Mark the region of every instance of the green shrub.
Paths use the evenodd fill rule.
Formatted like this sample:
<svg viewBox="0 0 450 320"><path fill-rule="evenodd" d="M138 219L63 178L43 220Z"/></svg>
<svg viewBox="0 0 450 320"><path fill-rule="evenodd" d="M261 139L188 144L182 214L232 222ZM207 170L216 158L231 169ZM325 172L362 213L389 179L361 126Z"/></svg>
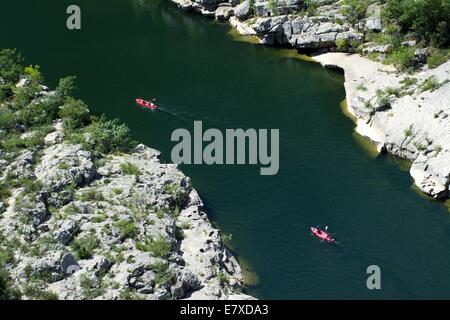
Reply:
<svg viewBox="0 0 450 320"><path fill-rule="evenodd" d="M20 150L20 149L37 147L43 145L44 141L44 137L42 133L37 133L23 139L17 134L10 134L7 138L0 141L0 146L8 152L15 152Z"/></svg>
<svg viewBox="0 0 450 320"><path fill-rule="evenodd" d="M141 175L141 173L138 167L128 162L125 162L120 164L120 169L123 174L132 175L137 176L137 177Z"/></svg>
<svg viewBox="0 0 450 320"><path fill-rule="evenodd" d="M94 189L88 189L90 190L84 192L78 197L80 201L88 202L89 201L104 201L104 199L103 195L100 191L93 188Z"/></svg>
<svg viewBox="0 0 450 320"><path fill-rule="evenodd" d="M9 129L13 128L17 123L17 121L16 117L13 112L10 111L5 108L1 108L0 111L0 128Z"/></svg>
<svg viewBox="0 0 450 320"><path fill-rule="evenodd" d="M423 81L423 82L420 86L420 88L421 92L430 91L432 92L438 89L447 82L446 81L442 82L439 82L437 78L434 76L432 76Z"/></svg>
<svg viewBox="0 0 450 320"><path fill-rule="evenodd" d="M172 247L170 241L167 240L164 236L160 235L156 240L151 238L147 238L144 242L140 242L136 243L136 248L141 251L147 252L151 252L155 257L163 258L167 257L170 253Z"/></svg>
<svg viewBox="0 0 450 320"><path fill-rule="evenodd" d="M87 132L89 136L87 140L88 146L98 152L105 154L115 152L126 152L136 146L136 142L131 139L130 130L125 124L119 124L118 120L106 120L105 117L102 117L95 121L89 126L87 128Z"/></svg>
<svg viewBox="0 0 450 320"><path fill-rule="evenodd" d="M398 69L403 70L411 69L415 67L415 61L414 56L415 48L413 47L400 47L397 49L393 51L388 57L387 61L397 67Z"/></svg>
<svg viewBox="0 0 450 320"><path fill-rule="evenodd" d="M435 68L444 63L449 59L449 52L446 50L441 50L433 48L431 48L427 51L429 55L427 59L427 64L429 68Z"/></svg>
<svg viewBox="0 0 450 320"><path fill-rule="evenodd" d="M75 76L67 76L69 77L61 78L59 82L58 86L55 91L57 98L63 101L67 98L71 97L72 95L76 90L75 82L76 78Z"/></svg>
<svg viewBox="0 0 450 320"><path fill-rule="evenodd" d="M279 6L278 1L276 0L268 0L268 2L267 6L269 10L274 14L272 15L277 15L277 10Z"/></svg>
<svg viewBox="0 0 450 320"><path fill-rule="evenodd" d="M72 248L79 260L80 259L88 259L92 257L95 249L99 248L99 241L94 235L90 235L83 238L79 238L74 240L72 244Z"/></svg>
<svg viewBox="0 0 450 320"><path fill-rule="evenodd" d="M14 94L13 99L13 108L16 110L23 109L31 103L29 102L31 102L35 92L32 92L29 88L25 87L19 87L21 88L16 88L13 90Z"/></svg>
<svg viewBox="0 0 450 320"><path fill-rule="evenodd" d="M177 207L181 207L184 202L185 201L188 194L188 193L185 189L181 188L178 184L174 183L169 183L171 184L165 184L164 187L164 191L169 194L171 195L173 203L171 204Z"/></svg>
<svg viewBox="0 0 450 320"><path fill-rule="evenodd" d="M404 130L405 137L409 137L413 135L414 131L413 125L409 125L411 126L409 127L408 128Z"/></svg>
<svg viewBox="0 0 450 320"><path fill-rule="evenodd" d="M18 81L23 71L22 62L23 64L23 59L19 53L14 49L2 49L0 52L0 75L5 81L14 83Z"/></svg>
<svg viewBox="0 0 450 320"><path fill-rule="evenodd" d="M84 295L86 299L91 300L103 294L104 294L105 290L101 287L101 282L90 278L87 274L83 273L80 277L80 285Z"/></svg>
<svg viewBox="0 0 450 320"><path fill-rule="evenodd" d="M137 229L135 222L131 220L121 220L116 223L116 225L119 229L124 239L131 238L132 238L136 235Z"/></svg>
<svg viewBox="0 0 450 320"><path fill-rule="evenodd" d="M365 87L365 85L361 83L357 86L357 90L360 91L367 91L367 87Z"/></svg>
<svg viewBox="0 0 450 320"><path fill-rule="evenodd" d="M354 25L357 21L362 19L365 18L367 9L370 4L370 0L343 0L342 3L343 6L341 10L341 13L347 17L350 23Z"/></svg>
<svg viewBox="0 0 450 320"><path fill-rule="evenodd" d="M120 291L119 296L120 299L123 300L139 300L140 298L136 291L133 290L129 288L127 288Z"/></svg>
<svg viewBox="0 0 450 320"><path fill-rule="evenodd" d="M171 272L167 263L163 262L158 262L151 265L151 270L155 272L155 284L160 285L164 285L173 283L174 277L174 276Z"/></svg>
<svg viewBox="0 0 450 320"><path fill-rule="evenodd" d="M450 6L448 0L387 0L386 6L384 10L384 15L386 20L398 23L403 33L415 33L420 39L428 43L433 43L439 47L444 47L450 44L450 39L448 35L450 32Z"/></svg>
<svg viewBox="0 0 450 320"><path fill-rule="evenodd" d="M13 244L0 232L0 300L13 300L21 298L20 292L13 287L13 282L10 276L9 272L6 268L7 265L13 263L15 259L14 258Z"/></svg>
<svg viewBox="0 0 450 320"><path fill-rule="evenodd" d="M407 88L417 83L417 79L412 77L407 77L405 78L401 81L400 82L403 86L401 87L406 88Z"/></svg>
<svg viewBox="0 0 450 320"><path fill-rule="evenodd" d="M350 52L354 52L358 51L359 47L360 47L361 43L360 41L354 39L352 40L343 39L340 39L336 40L336 46L339 51Z"/></svg>
<svg viewBox="0 0 450 320"><path fill-rule="evenodd" d="M347 41L344 39L340 39L336 40L336 45L337 49L342 51L347 49Z"/></svg>
<svg viewBox="0 0 450 320"><path fill-rule="evenodd" d="M158 208L156 212L156 215L158 219L163 219L166 214L166 213L163 209L159 208Z"/></svg>
<svg viewBox="0 0 450 320"><path fill-rule="evenodd" d="M33 79L37 80L41 80L40 66L36 65L37 66L30 65L29 66L24 68L24 73Z"/></svg>
<svg viewBox="0 0 450 320"><path fill-rule="evenodd" d="M16 300L20 299L21 295L19 290L14 289L13 285L13 281L11 279L9 272L2 266L0 266L0 300Z"/></svg>
<svg viewBox="0 0 450 320"><path fill-rule="evenodd" d="M376 93L378 100L378 108L385 108L390 106L390 96L391 94L386 90L382 90L378 89Z"/></svg>
<svg viewBox="0 0 450 320"><path fill-rule="evenodd" d="M59 104L57 102L54 98L50 98L45 100L41 100L38 102L33 104L26 108L21 109L18 118L19 122L29 127L34 126L40 125L51 124L57 117Z"/></svg>
<svg viewBox="0 0 450 320"><path fill-rule="evenodd" d="M7 85L1 85L0 83L0 102L2 102L8 99L12 96L13 93L11 88Z"/></svg>
<svg viewBox="0 0 450 320"><path fill-rule="evenodd" d="M1 181L0 184L0 201L2 201L2 202L9 198L11 196L11 192L10 187L8 183L5 183L5 181Z"/></svg>
<svg viewBox="0 0 450 320"><path fill-rule="evenodd" d="M220 284L223 285L229 283L229 277L226 273L222 272L219 272L219 274L217 276L218 279Z"/></svg>
<svg viewBox="0 0 450 320"><path fill-rule="evenodd" d="M43 186L41 182L38 180L33 180L25 179L21 178L23 179L19 179L19 185L23 187L24 189L24 193L27 194L31 194L36 193L41 190Z"/></svg>
<svg viewBox="0 0 450 320"><path fill-rule="evenodd" d="M59 111L58 116L63 119L64 128L69 129L74 129L85 126L89 120L89 111L86 105L80 100L76 100L72 98L68 98L65 103Z"/></svg>

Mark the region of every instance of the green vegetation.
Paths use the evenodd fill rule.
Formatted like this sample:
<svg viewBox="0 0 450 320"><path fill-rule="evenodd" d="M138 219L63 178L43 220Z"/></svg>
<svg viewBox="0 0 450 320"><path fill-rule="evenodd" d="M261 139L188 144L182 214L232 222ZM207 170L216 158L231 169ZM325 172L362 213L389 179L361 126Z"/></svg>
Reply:
<svg viewBox="0 0 450 320"><path fill-rule="evenodd" d="M94 252L94 250L98 248L100 243L99 242L95 235L90 235L85 237L74 240L71 247L75 253L78 259L88 259L92 257Z"/></svg>
<svg viewBox="0 0 450 320"><path fill-rule="evenodd" d="M138 300L142 299L137 293L137 292L129 288L122 290L119 294L119 298L122 300Z"/></svg>
<svg viewBox="0 0 450 320"><path fill-rule="evenodd" d="M13 282L11 278L8 270L6 267L14 262L13 246L4 236L4 235L0 233L0 300L12 300L19 299L21 296L20 292L13 287Z"/></svg>
<svg viewBox="0 0 450 320"><path fill-rule="evenodd" d="M22 67L23 60L22 56L14 49L2 49L0 52L0 76L7 82L12 83L16 83L19 79L23 72L23 65Z"/></svg>
<svg viewBox="0 0 450 320"><path fill-rule="evenodd" d="M163 258L167 257L170 253L172 246L170 242L164 236L160 235L157 239L154 239L150 237L148 237L145 241L136 243L136 248L141 251L147 252L151 252L155 257Z"/></svg>
<svg viewBox="0 0 450 320"><path fill-rule="evenodd" d="M392 23L398 24L402 33L412 33L422 42L438 47L445 47L450 45L448 33L450 33L450 5L448 0L387 0L384 12L385 20Z"/></svg>
<svg viewBox="0 0 450 320"><path fill-rule="evenodd" d="M418 64L415 55L416 49L427 47L427 63L430 68L435 68L448 60L450 56L448 49L450 45L450 4L448 0L379 0L380 4L385 4L382 8L382 16L384 28L383 32L367 32L365 36L365 41L391 46L387 53L387 59L383 62L395 65L398 69L410 71L416 68ZM347 0L342 4L348 4L352 9L344 9L347 13L348 19L357 21L360 20L368 1ZM405 40L414 40L414 42L408 45L404 44ZM343 51L348 50L344 44L340 44ZM376 58L372 53L372 57Z"/></svg>
<svg viewBox="0 0 450 320"><path fill-rule="evenodd" d="M180 186L174 183L170 183L172 184L165 184L164 187L164 191L172 196L173 204L174 207L176 207L180 208L183 204L185 201L188 194L187 191Z"/></svg>
<svg viewBox="0 0 450 320"><path fill-rule="evenodd" d="M82 274L80 277L80 285L83 291L84 296L88 299L91 300L103 294L105 291L101 286L101 284L99 280L90 278L87 274Z"/></svg>
<svg viewBox="0 0 450 320"><path fill-rule="evenodd" d="M360 91L367 91L367 87L365 87L365 85L361 83L357 86L357 90Z"/></svg>
<svg viewBox="0 0 450 320"><path fill-rule="evenodd" d="M169 285L173 282L174 278L174 276L170 270L168 264L165 262L157 262L150 266L150 269L155 272L155 284L160 285L164 285L169 284Z"/></svg>
<svg viewBox="0 0 450 320"><path fill-rule="evenodd" d="M97 202L100 201L104 201L104 198L101 192L98 190L94 188L93 188L84 192L78 197L79 199L80 200L84 202L93 201Z"/></svg>
<svg viewBox="0 0 450 320"><path fill-rule="evenodd" d="M401 46L397 48L388 56L387 61L388 63L392 64L401 70L410 70L416 66L415 59L415 48L413 47L407 47Z"/></svg>
<svg viewBox="0 0 450 320"><path fill-rule="evenodd" d="M429 48L428 53L428 55L427 64L429 68L435 68L444 63L450 58L450 50L446 49Z"/></svg>
<svg viewBox="0 0 450 320"><path fill-rule="evenodd" d="M407 88L408 88L413 85L417 83L417 79L412 77L407 77L401 81L399 82L403 85L402 87L406 89Z"/></svg>
<svg viewBox="0 0 450 320"><path fill-rule="evenodd" d="M435 154L435 156L439 155L442 151L443 150L442 147L443 146L437 145L434 150Z"/></svg>
<svg viewBox="0 0 450 320"><path fill-rule="evenodd" d="M229 283L229 277L226 273L222 272L219 272L217 276L218 279L221 285L224 285Z"/></svg>
<svg viewBox="0 0 450 320"><path fill-rule="evenodd" d="M440 82L439 81L435 76L432 76L423 81L423 82L419 87L422 93L423 92L428 91L432 92L438 89L450 81L448 80L447 80Z"/></svg>
<svg viewBox="0 0 450 320"><path fill-rule="evenodd" d="M411 126L409 127L408 128L404 130L405 137L411 137L413 135L414 131L413 125L409 125Z"/></svg>
<svg viewBox="0 0 450 320"><path fill-rule="evenodd" d="M125 162L120 164L120 169L122 173L129 175L133 175L137 177L138 177L142 174L141 173L138 167L128 162Z"/></svg>
<svg viewBox="0 0 450 320"><path fill-rule="evenodd" d="M268 3L268 9L274 14L272 15L277 15L278 12L277 11L279 5L277 0L269 0Z"/></svg>
<svg viewBox="0 0 450 320"><path fill-rule="evenodd" d="M367 9L370 4L370 0L343 0L342 3L343 6L341 10L342 14L345 15L351 24L355 25L357 21L362 19L365 18Z"/></svg>
<svg viewBox="0 0 450 320"><path fill-rule="evenodd" d="M119 228L121 234L124 239L133 238L136 234L137 228L135 222L131 220L121 220L116 223L116 227Z"/></svg>
<svg viewBox="0 0 450 320"><path fill-rule="evenodd" d="M136 146L136 142L131 139L129 128L124 124L120 124L118 120L108 120L103 116L99 118L91 117L92 122L85 130L88 136L85 143L88 148L100 153L105 154L117 152L127 152Z"/></svg>
<svg viewBox="0 0 450 320"><path fill-rule="evenodd" d="M54 130L52 124L55 119L61 118L66 135L66 139L70 142L81 143L87 148L93 149L96 153L96 161L104 154L115 152L127 152L137 144L131 138L129 128L115 120L108 120L104 116L98 117L89 115L88 107L81 101L72 97L76 89L74 84L76 77L68 77L60 79L59 83L53 94L42 94L43 89L42 85L43 79L38 66L22 66L23 58L13 49L2 49L0 53L0 77L4 80L0 85L0 101L9 103L3 105L0 109L0 127L6 131L2 133L0 148L9 153L16 153L23 149L35 147L40 148L43 144L45 135ZM26 138L20 138L23 132L33 132ZM22 126L21 132L16 131L18 126ZM21 86L16 85L22 79Z"/></svg>
<svg viewBox="0 0 450 320"><path fill-rule="evenodd" d="M48 252L55 248L55 245L57 242L53 237L49 236L44 236L39 238L30 245L28 249L30 254L35 257L40 257L46 253L44 252Z"/></svg>
<svg viewBox="0 0 450 320"><path fill-rule="evenodd" d="M314 16L317 12L318 7L319 7L318 3L314 2L313 2L310 0L306 0L305 3L307 7L306 12L308 16Z"/></svg>
<svg viewBox="0 0 450 320"><path fill-rule="evenodd" d="M158 219L163 219L166 214L166 213L163 209L159 208L158 208L156 212L156 215Z"/></svg>
<svg viewBox="0 0 450 320"><path fill-rule="evenodd" d="M58 300L58 295L54 293L47 290L46 289L46 285L44 280L32 280L24 285L23 294L27 297L32 299L45 300Z"/></svg>
<svg viewBox="0 0 450 320"><path fill-rule="evenodd" d="M414 144L413 144L417 150L421 152L426 150L427 149L425 145L418 142L414 142Z"/></svg>
<svg viewBox="0 0 450 320"><path fill-rule="evenodd" d="M86 105L80 100L76 100L72 98L68 98L64 106L59 110L58 116L63 119L64 128L69 129L74 129L82 127L88 124L89 118L89 111Z"/></svg>
<svg viewBox="0 0 450 320"><path fill-rule="evenodd" d="M336 42L337 49L340 51L349 52L359 52L361 47L361 42L357 40L353 39L354 40L342 39L337 39Z"/></svg>

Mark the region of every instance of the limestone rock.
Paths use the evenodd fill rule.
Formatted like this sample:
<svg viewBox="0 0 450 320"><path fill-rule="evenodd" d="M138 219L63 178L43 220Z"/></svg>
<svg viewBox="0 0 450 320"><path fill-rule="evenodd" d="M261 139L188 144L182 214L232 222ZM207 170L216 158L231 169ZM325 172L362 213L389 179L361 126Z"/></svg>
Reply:
<svg viewBox="0 0 450 320"><path fill-rule="evenodd" d="M60 221L58 229L53 233L54 238L58 241L64 245L67 245L72 239L72 238L77 231L78 227L75 221L71 220L65 220L61 222Z"/></svg>
<svg viewBox="0 0 450 320"><path fill-rule="evenodd" d="M240 19L243 20L247 19L252 13L252 9L250 6L250 2L249 0L245 0L236 6L234 9L235 16Z"/></svg>
<svg viewBox="0 0 450 320"><path fill-rule="evenodd" d="M219 5L215 12L215 16L217 20L223 21L227 21L234 13L233 7L229 4L223 4Z"/></svg>

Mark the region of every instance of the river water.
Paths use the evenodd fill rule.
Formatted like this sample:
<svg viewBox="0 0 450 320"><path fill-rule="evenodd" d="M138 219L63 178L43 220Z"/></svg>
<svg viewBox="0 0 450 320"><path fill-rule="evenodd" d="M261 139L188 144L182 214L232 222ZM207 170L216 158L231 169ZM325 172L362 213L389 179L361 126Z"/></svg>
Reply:
<svg viewBox="0 0 450 320"><path fill-rule="evenodd" d="M282 299L308 299L450 298L450 220L446 206L423 197L415 191L404 163L388 156L375 157L369 145L353 133L354 123L343 114L339 106L345 95L342 75L310 62L300 61L292 51L267 48L239 41L231 35L229 27L196 15L181 12L165 0L136 1L132 0L39 1L17 0L0 4L1 47L17 47L31 64L39 64L48 84L54 87L61 76L78 75L79 96L89 104L92 112L118 118L129 125L136 139L162 151L164 160L170 161L170 132L179 127L192 129L194 120L202 120L204 128L280 128L280 170L277 176L259 176L259 166L182 166L183 171L190 176L205 202L210 218L225 232L233 235L230 245L246 270L248 283L247 292L259 298ZM82 31L68 31L65 27L67 5L77 3L82 8ZM328 225L340 244L334 246L321 243L310 235L309 226ZM371 291L366 288L366 267L377 264L381 269L381 291ZM137 96L148 98L157 97L161 110L154 112L141 109L132 104Z"/></svg>

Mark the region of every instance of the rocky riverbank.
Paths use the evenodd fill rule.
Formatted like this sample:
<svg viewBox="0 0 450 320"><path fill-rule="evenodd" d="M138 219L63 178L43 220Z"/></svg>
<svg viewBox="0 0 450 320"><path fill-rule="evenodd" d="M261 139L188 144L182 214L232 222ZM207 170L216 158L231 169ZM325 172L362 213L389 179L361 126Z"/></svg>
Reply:
<svg viewBox="0 0 450 320"><path fill-rule="evenodd" d="M192 10L221 21L228 21L240 34L258 37L261 43L267 45L297 48L300 52L312 54L315 60L325 66L343 70L345 74L345 85L349 110L355 117L357 132L375 143L379 152L387 152L412 161L410 173L419 189L435 198L444 199L449 198L450 172L450 105L450 62L440 61L439 65L432 65L435 58L431 56L432 49L418 45L413 35L407 35L395 50L391 44L377 43L377 39L386 38L391 35L384 25L381 12L383 8L375 1L368 2L361 17L357 16L358 11L345 1L321 0L306 1L298 0L253 0L237 1L215 0L171 0L185 10ZM400 54L405 52L409 55L407 59ZM408 70L401 70L404 66L408 66ZM398 64L396 68L390 62Z"/></svg>
<svg viewBox="0 0 450 320"><path fill-rule="evenodd" d="M240 293L243 286L243 274L237 261L224 245L219 232L209 221L200 198L188 178L173 165L160 163L158 151L132 141L128 135L128 129L117 122L91 116L84 102L71 98L72 78L63 79L55 92L42 85L39 70L31 66L24 69L19 63L21 59L12 51L2 51L0 55L0 123L0 299L217 299L245 299L252 298Z"/></svg>

